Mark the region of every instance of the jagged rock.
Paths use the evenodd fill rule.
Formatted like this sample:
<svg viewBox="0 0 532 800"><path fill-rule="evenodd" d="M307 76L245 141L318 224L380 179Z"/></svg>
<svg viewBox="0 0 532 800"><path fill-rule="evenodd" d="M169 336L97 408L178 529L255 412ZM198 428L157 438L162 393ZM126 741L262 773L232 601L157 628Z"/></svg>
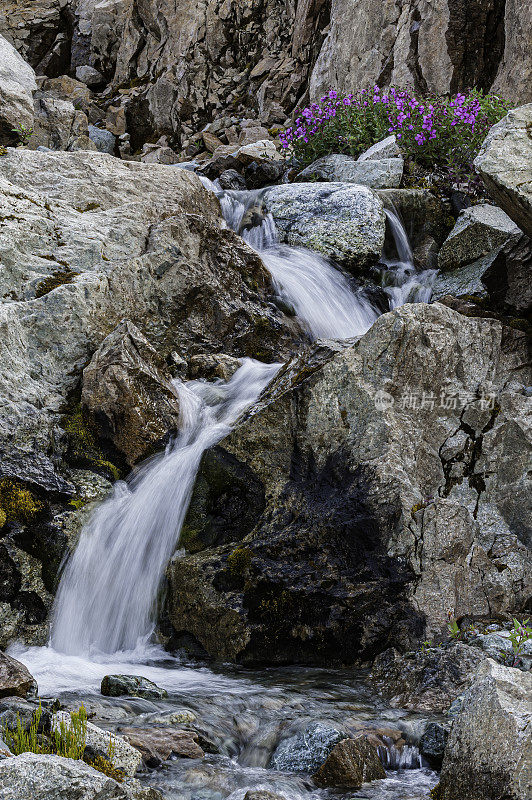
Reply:
<svg viewBox="0 0 532 800"><path fill-rule="evenodd" d="M445 749L449 734L448 728L436 722L429 722L426 726L419 742L419 751L428 761L431 766L436 769L441 769Z"/></svg>
<svg viewBox="0 0 532 800"><path fill-rule="evenodd" d="M528 236L532 238L532 140L530 134L530 128L532 124L532 102L511 111L499 122L491 128L474 163L493 199Z"/></svg>
<svg viewBox="0 0 532 800"><path fill-rule="evenodd" d="M180 424L180 410L177 392L171 382L171 376L148 341L130 321L124 320L104 340L83 372L82 405L92 418L101 439L110 441L125 456L128 463L132 466L152 447L169 433L178 429Z"/></svg>
<svg viewBox="0 0 532 800"><path fill-rule="evenodd" d="M10 143L17 140L17 134L13 133L13 129L23 127L28 130L32 130L34 118L33 94L37 89L34 72L30 65L26 63L11 44L4 37L0 35L0 144Z"/></svg>
<svg viewBox="0 0 532 800"><path fill-rule="evenodd" d="M359 156L357 160L361 162L369 160L376 160L396 158L401 156L401 151L397 143L395 133L378 142L370 147Z"/></svg>
<svg viewBox="0 0 532 800"><path fill-rule="evenodd" d="M28 670L22 663L4 653L0 652L0 697L14 696L24 698L36 695L37 691L37 683Z"/></svg>
<svg viewBox="0 0 532 800"><path fill-rule="evenodd" d="M250 790L244 795L244 800L286 800L286 796L276 794L267 790L257 789L255 790Z"/></svg>
<svg viewBox="0 0 532 800"><path fill-rule="evenodd" d="M351 92L354 87L393 86L441 95L479 86L487 90L491 87L500 95L513 102L528 102L530 98L529 76L532 69L532 55L526 42L532 19L529 3L513 0L500 5L475 3L473 10L468 0L409 0L403 4L389 3L376 4L371 0L354 3L349 0L333 0L330 14L331 24L310 78L310 94L313 101L328 91L332 86L340 91Z"/></svg>
<svg viewBox="0 0 532 800"><path fill-rule="evenodd" d="M274 184L280 182L287 170L286 162L275 159L270 159L259 162L254 161L245 168L244 174L247 188L252 189L260 189Z"/></svg>
<svg viewBox="0 0 532 800"><path fill-rule="evenodd" d="M234 169L227 169L221 173L219 177L220 185L223 190L246 190L247 187L245 179Z"/></svg>
<svg viewBox="0 0 532 800"><path fill-rule="evenodd" d="M88 65L81 65L76 68L76 78L87 86L90 87L99 86L105 82L103 75L96 69Z"/></svg>
<svg viewBox="0 0 532 800"><path fill-rule="evenodd" d="M38 75L56 76L69 70L70 54L70 42L68 13L64 0L4 0L2 4L2 16L0 20L0 31L15 47L22 56L35 70Z"/></svg>
<svg viewBox="0 0 532 800"><path fill-rule="evenodd" d="M263 194L266 208L273 215L281 240L293 246L304 246L319 252L353 271L361 270L376 263L381 253L384 240L384 214L381 200L369 189L351 184L333 183L321 183L305 184L298 183L274 187Z"/></svg>
<svg viewBox="0 0 532 800"><path fill-rule="evenodd" d="M281 160L282 158L278 152L273 141L269 140L261 140L255 142L243 145L236 150L235 157L238 161L245 165L249 165L253 162L259 162L275 160Z"/></svg>
<svg viewBox="0 0 532 800"><path fill-rule="evenodd" d="M531 571L527 509L530 443L526 336L514 330L509 341L499 321L465 317L437 303L406 306L379 318L359 342L330 355L320 367L302 364L279 374L254 415L204 457L204 481L209 462L214 473L190 504L195 542L212 540L212 531L223 525L235 502L251 511L245 527L236 531L232 542L173 559L169 567L168 614L177 633L190 632L210 654L223 660L254 662L347 662L370 657L393 644L404 651L417 641L447 632L447 616L510 614L526 607ZM229 483L222 493L215 489L222 475ZM265 497L264 511L256 500Z"/></svg>
<svg viewBox="0 0 532 800"><path fill-rule="evenodd" d="M100 755L111 761L114 768L120 770L128 777L133 777L140 766L142 759L141 753L121 737L100 728L90 722L86 722L86 735L85 739L86 745L94 756ZM71 726L71 716L69 712L59 711L53 715L51 725L52 731L59 730L62 723L68 730ZM108 755L112 751L112 758Z"/></svg>
<svg viewBox="0 0 532 800"><path fill-rule="evenodd" d="M82 111L77 110L71 100L57 98L53 93L40 91L35 94L35 113L34 132L31 138L30 145L33 150L43 146L53 150L89 150L96 151L97 147L89 138L89 131L87 115Z"/></svg>
<svg viewBox="0 0 532 800"><path fill-rule="evenodd" d="M440 783L436 791L437 800L484 800L488 797L512 800L526 800L532 795L532 775L530 769L532 758L532 711L530 701L532 694L532 675L501 666L488 659L481 667L474 683L464 698L461 710L455 719L445 751Z"/></svg>
<svg viewBox="0 0 532 800"><path fill-rule="evenodd" d="M308 726L305 730L281 741L272 755L270 766L274 769L282 771L301 772L314 772L322 766L334 748L345 738L345 734L337 729L323 723L318 722Z"/></svg>
<svg viewBox="0 0 532 800"><path fill-rule="evenodd" d="M322 181L331 181L353 183L372 188L379 189L399 187L402 178L404 163L402 158L387 158L358 161L350 156L338 154L333 154L321 158L309 165L297 176L297 180Z"/></svg>
<svg viewBox="0 0 532 800"><path fill-rule="evenodd" d="M101 688L101 693L106 696L118 697L123 696L141 697L145 699L161 699L168 696L166 690L162 689L151 681L141 676L127 675L107 675L102 679Z"/></svg>
<svg viewBox="0 0 532 800"><path fill-rule="evenodd" d="M428 648L401 655L393 649L387 650L377 657L372 668L371 679L379 691L394 707L405 708L415 711L441 713L447 711L455 699L471 686L479 667L486 657L479 650L459 642L447 648Z"/></svg>
<svg viewBox="0 0 532 800"><path fill-rule="evenodd" d="M466 209L461 212L453 229L439 251L438 260L438 267L443 271L455 269L469 264L497 250L511 239L516 240L520 235L520 230L510 218L499 207L486 204L479 204Z"/></svg>
<svg viewBox="0 0 532 800"><path fill-rule="evenodd" d="M362 784L387 777L385 771L378 754L376 747L363 737L355 739L345 739L336 745L329 754L326 761L313 776L314 782L321 787L347 787L356 789L361 788Z"/></svg>
<svg viewBox="0 0 532 800"><path fill-rule="evenodd" d="M162 800L162 795L154 789L142 787L137 781L125 781L121 783L97 771L83 762L57 756L26 753L0 761L0 794L4 800L82 800Z"/></svg>
<svg viewBox="0 0 532 800"><path fill-rule="evenodd" d="M96 127L93 125L88 125L88 135L91 140L96 146L97 150L100 152L107 153L111 155L115 155L116 143L116 137L109 131Z"/></svg>
<svg viewBox="0 0 532 800"><path fill-rule="evenodd" d="M204 753L197 742L198 736L194 731L179 730L166 728L122 728L120 732L126 741L140 752L145 763L150 767L156 767L174 755L184 758L190 758L195 759L204 757Z"/></svg>

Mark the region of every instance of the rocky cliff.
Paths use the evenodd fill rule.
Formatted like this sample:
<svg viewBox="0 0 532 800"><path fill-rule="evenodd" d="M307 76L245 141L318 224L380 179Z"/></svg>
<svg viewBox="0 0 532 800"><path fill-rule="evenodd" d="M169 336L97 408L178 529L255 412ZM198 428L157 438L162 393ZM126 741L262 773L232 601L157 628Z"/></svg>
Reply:
<svg viewBox="0 0 532 800"><path fill-rule="evenodd" d="M435 3L419 0L351 3L347 0L178 0L43 0L14 3L2 0L0 30L39 74L54 78L64 73L87 81L97 94L91 105L90 122L104 124L116 135L129 133L133 151L166 135L173 146L186 146L197 131L215 121L215 132L227 129L244 116L254 117L269 127L282 124L295 107L331 88L348 91L371 85L414 86L417 91L448 93L472 87L492 90L517 103L531 100L529 75L532 67L529 34L532 24L532 12L526 0L439 0Z"/></svg>

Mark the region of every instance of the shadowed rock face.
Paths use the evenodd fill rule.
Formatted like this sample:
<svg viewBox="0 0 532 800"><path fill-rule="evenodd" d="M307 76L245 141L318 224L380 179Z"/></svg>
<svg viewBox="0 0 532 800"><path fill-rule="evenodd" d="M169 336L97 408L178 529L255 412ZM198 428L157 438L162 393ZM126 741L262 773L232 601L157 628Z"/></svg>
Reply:
<svg viewBox="0 0 532 800"><path fill-rule="evenodd" d="M234 475L251 470L253 491L240 502L254 509L241 526L224 525L227 495L211 491L209 512L194 498L188 517L193 520L195 551L203 540L208 548L173 560L169 568L169 618L177 634L190 633L216 658L245 662L351 662L392 646L404 651L424 631L429 637L444 631L448 615L509 613L525 606L531 574L524 496L530 449L525 419L529 402L523 389L528 380L524 342L512 353L505 352L501 326L493 320L467 319L437 304L408 306L380 318L359 342L329 357L309 375L299 366L280 374L257 412L220 443L200 472L204 499L206 483L228 480L228 472L212 470L212 463L223 463L230 453ZM497 407L483 409L480 399L488 390L497 393ZM264 491L265 510L254 499Z"/></svg>

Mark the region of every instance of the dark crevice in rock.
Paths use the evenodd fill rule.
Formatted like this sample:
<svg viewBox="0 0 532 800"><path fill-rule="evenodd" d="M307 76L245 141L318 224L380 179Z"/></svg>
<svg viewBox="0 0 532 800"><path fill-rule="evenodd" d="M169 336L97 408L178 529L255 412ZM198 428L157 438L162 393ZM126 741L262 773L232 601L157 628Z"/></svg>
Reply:
<svg viewBox="0 0 532 800"><path fill-rule="evenodd" d="M494 81L504 51L505 37L505 27L504 23L506 0L451 0L448 5L450 17L446 36L448 52L453 66L453 74L450 85L451 94L475 86L487 92Z"/></svg>

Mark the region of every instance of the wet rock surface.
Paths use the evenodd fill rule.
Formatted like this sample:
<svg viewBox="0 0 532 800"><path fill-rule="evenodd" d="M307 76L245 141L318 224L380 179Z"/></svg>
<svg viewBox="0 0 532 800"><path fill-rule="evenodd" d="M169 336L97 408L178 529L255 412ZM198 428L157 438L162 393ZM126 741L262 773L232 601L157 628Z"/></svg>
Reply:
<svg viewBox="0 0 532 800"><path fill-rule="evenodd" d="M122 728L120 732L126 741L141 753L144 763L149 767L157 767L173 755L180 757L195 759L203 758L204 753L197 741L198 735L192 731L186 731L167 728L152 728L147 729L137 728Z"/></svg>
<svg viewBox="0 0 532 800"><path fill-rule="evenodd" d="M362 784L384 778L385 774L384 768L379 758L376 747L363 737L355 739L345 739L335 746L321 767L313 776L314 783L322 787L340 787L361 788Z"/></svg>
<svg viewBox="0 0 532 800"><path fill-rule="evenodd" d="M147 699L158 699L166 696L167 692L151 681L145 678L133 675L107 675L102 679L101 688L102 695L113 697L117 697L125 695L135 697L141 697Z"/></svg>
<svg viewBox="0 0 532 800"><path fill-rule="evenodd" d="M487 797L507 797L513 800L526 800L532 791L532 778L530 774L530 765L532 757L532 715L530 701L532 690L532 675L508 668L487 660L480 669L472 686L465 696L462 707L454 722L445 752L440 783L435 795L442 800L483 800Z"/></svg>

